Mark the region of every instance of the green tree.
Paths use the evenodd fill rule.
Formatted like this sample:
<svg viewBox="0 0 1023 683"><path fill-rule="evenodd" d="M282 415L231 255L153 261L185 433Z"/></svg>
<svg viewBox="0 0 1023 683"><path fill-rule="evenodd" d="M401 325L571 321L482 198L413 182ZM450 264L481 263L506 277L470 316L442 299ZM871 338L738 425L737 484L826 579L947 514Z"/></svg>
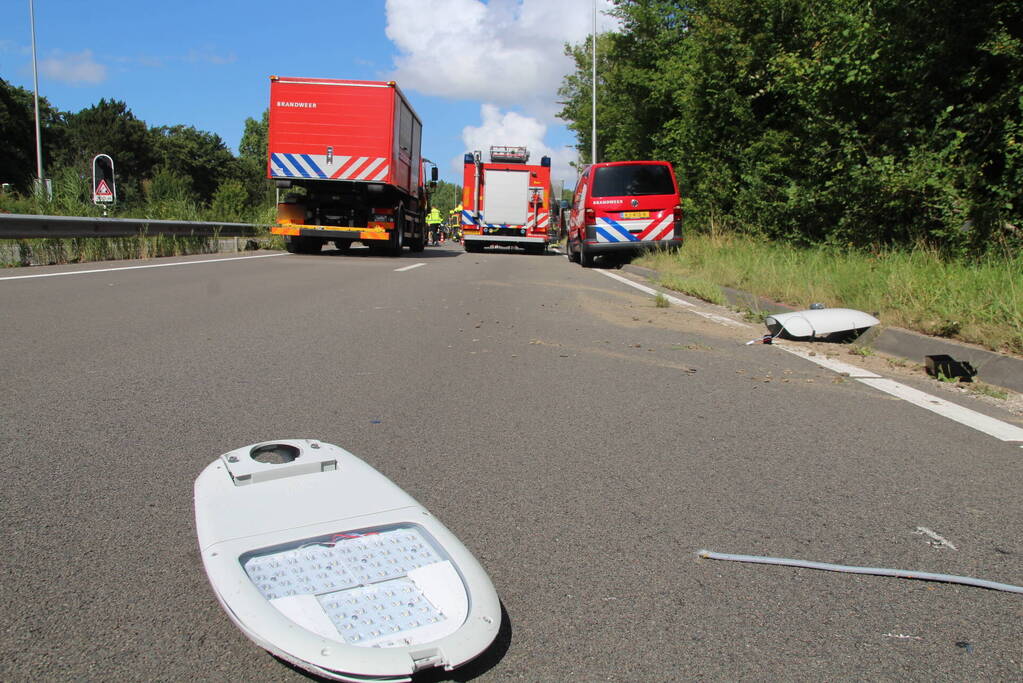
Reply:
<svg viewBox="0 0 1023 683"><path fill-rule="evenodd" d="M192 126L177 125L152 128L155 146L161 168L189 179L191 193L204 205L211 200L221 182L228 179L238 179L243 173L237 160L218 135L197 129Z"/></svg>
<svg viewBox="0 0 1023 683"><path fill-rule="evenodd" d="M56 163L74 168L81 173L91 174L91 163L94 156L101 153L110 155L113 159L119 199L131 200L140 186L141 181L151 176L156 158L153 147L153 140L145 123L137 119L125 103L120 101L101 99L97 104L66 116L68 137L66 146L54 155Z"/></svg>
<svg viewBox="0 0 1023 683"><path fill-rule="evenodd" d="M240 178L244 184L249 197L249 202L253 204L269 200L272 201L273 193L273 185L267 177L268 155L268 110L264 110L261 119L257 121L251 117L247 117L244 124L244 131L239 146Z"/></svg>
<svg viewBox="0 0 1023 683"><path fill-rule="evenodd" d="M691 224L733 228L796 241L864 246L925 241L955 253L983 250L993 243L1021 244L1023 176L1023 9L1008 0L981 0L969 6L950 0L733 0L615 0L622 31L598 41L598 137L602 159L659 157L675 163ZM568 48L578 68L562 82L563 117L577 134L584 159L589 146L589 57L586 43Z"/></svg>
<svg viewBox="0 0 1023 683"><path fill-rule="evenodd" d="M211 203L211 211L214 220L219 220L233 222L242 222L249 200L248 192L243 182L236 179L229 179L220 183Z"/></svg>
<svg viewBox="0 0 1023 683"><path fill-rule="evenodd" d="M0 168L0 182L6 182L24 193L30 190L37 171L33 92L12 85L0 78ZM50 166L53 161L54 151L62 148L66 143L65 114L52 106L44 97L40 97L40 120L44 173L50 176Z"/></svg>
<svg viewBox="0 0 1023 683"><path fill-rule="evenodd" d="M239 146L239 156L243 159L251 160L264 167L266 166L268 159L268 129L269 125L268 110L264 110L261 119L257 121L251 117L247 117L244 123L244 131Z"/></svg>
<svg viewBox="0 0 1023 683"><path fill-rule="evenodd" d="M461 202L462 194L462 187L445 181L441 180L432 194L431 199L431 204L439 210L444 217L457 205Z"/></svg>

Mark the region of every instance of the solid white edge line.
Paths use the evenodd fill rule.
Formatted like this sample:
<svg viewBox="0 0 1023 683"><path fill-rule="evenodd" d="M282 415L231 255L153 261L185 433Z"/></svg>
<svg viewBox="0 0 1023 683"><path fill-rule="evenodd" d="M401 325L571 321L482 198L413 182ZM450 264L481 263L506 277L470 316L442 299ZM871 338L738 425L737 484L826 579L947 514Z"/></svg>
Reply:
<svg viewBox="0 0 1023 683"><path fill-rule="evenodd" d="M811 356L809 352L782 344L772 344L783 350L830 370L847 375L852 379L986 434L1004 442L1014 442L1023 441L1023 428L1008 423L972 410L852 365L823 356ZM694 304L666 294L668 302L682 306L703 317L732 326L749 327L725 317L696 310ZM600 273L651 295L661 293L651 288L640 284L616 274L601 270Z"/></svg>
<svg viewBox="0 0 1023 683"><path fill-rule="evenodd" d="M407 266L395 269L394 273L395 272L402 272L407 271L426 265L425 261Z"/></svg>
<svg viewBox="0 0 1023 683"><path fill-rule="evenodd" d="M694 304L638 283L622 276L603 270L598 270L598 272L606 276L628 285L638 290L653 296L660 294L666 298L670 303L687 308L690 312L710 320L729 326L748 330L750 326L723 316L699 310Z"/></svg>
<svg viewBox="0 0 1023 683"><path fill-rule="evenodd" d="M165 267L211 263L262 258L289 255L284 253L269 254L222 258L194 261L186 261L110 268L68 271L62 272L0 277L0 280L13 280L64 276L110 272Z"/></svg>
<svg viewBox="0 0 1023 683"><path fill-rule="evenodd" d="M1023 428L996 419L887 378L855 377L856 380L878 390L889 394L1005 442L1014 442L1023 441Z"/></svg>

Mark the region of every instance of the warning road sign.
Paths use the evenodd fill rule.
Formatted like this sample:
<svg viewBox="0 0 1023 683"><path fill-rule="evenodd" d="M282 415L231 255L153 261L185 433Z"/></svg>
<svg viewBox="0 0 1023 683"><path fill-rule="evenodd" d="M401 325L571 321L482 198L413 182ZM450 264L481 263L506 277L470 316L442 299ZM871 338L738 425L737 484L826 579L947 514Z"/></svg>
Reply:
<svg viewBox="0 0 1023 683"><path fill-rule="evenodd" d="M112 158L104 153L94 156L93 163L93 203L98 204L113 205L116 201L116 187L114 179L114 168Z"/></svg>

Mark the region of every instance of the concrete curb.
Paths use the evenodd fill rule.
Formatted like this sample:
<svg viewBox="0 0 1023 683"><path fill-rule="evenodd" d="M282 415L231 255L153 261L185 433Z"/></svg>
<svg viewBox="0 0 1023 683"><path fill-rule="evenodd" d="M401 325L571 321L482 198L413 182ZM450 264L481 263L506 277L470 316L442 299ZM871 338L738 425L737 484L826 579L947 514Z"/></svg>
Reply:
<svg viewBox="0 0 1023 683"><path fill-rule="evenodd" d="M944 354L948 355L959 361L968 361L977 371L977 377L987 383L1023 393L1023 359L996 353L967 344L941 338L932 337L904 329L879 325L860 336L854 343L861 346L868 346L881 352L923 364L926 356ZM722 295L733 307L771 313L799 310L746 292L721 286ZM660 272L626 263L621 269L647 278L655 282L659 278Z"/></svg>

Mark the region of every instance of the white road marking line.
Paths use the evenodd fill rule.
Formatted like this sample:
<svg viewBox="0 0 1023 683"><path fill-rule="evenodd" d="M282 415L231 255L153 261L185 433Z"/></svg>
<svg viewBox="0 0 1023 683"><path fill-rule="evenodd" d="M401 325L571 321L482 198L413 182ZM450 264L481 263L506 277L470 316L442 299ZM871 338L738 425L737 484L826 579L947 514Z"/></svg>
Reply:
<svg viewBox="0 0 1023 683"><path fill-rule="evenodd" d="M1002 441L1009 442L1023 441L1023 428L1007 423L889 379L881 378L857 377L856 380L874 388L972 428Z"/></svg>
<svg viewBox="0 0 1023 683"><path fill-rule="evenodd" d="M395 269L395 272L402 272L417 268L426 265L425 261L407 266L401 268Z"/></svg>
<svg viewBox="0 0 1023 683"><path fill-rule="evenodd" d="M679 306L686 307L690 312L724 325L746 329L750 327L744 323L739 322L723 316L700 310L693 304L689 302L670 295L666 295L652 288L645 286L621 276L604 270L598 270L599 273L623 283L650 295L655 296L660 293L670 302Z"/></svg>
<svg viewBox="0 0 1023 683"><path fill-rule="evenodd" d="M782 344L772 344L779 348L830 370L844 374L855 380L880 391L884 392L1005 442L1023 441L1023 428L988 416L860 368L823 356L811 356L809 352ZM708 319L735 327L749 328L749 326L718 315L697 310L694 304L672 296L665 295L668 301L685 308ZM658 291L607 271L599 270L598 272L651 295L657 295Z"/></svg>
<svg viewBox="0 0 1023 683"><path fill-rule="evenodd" d="M194 261L188 261L130 266L99 269L82 270L1 277L0 280L14 280L53 277L110 272L125 270L130 270L189 265L221 262L283 256L288 255L281 253L254 255L250 256L222 258Z"/></svg>
<svg viewBox="0 0 1023 683"><path fill-rule="evenodd" d="M957 551L956 546L946 539L930 529L926 527L918 526L915 533L925 535L934 540L929 544L936 548L947 547Z"/></svg>

